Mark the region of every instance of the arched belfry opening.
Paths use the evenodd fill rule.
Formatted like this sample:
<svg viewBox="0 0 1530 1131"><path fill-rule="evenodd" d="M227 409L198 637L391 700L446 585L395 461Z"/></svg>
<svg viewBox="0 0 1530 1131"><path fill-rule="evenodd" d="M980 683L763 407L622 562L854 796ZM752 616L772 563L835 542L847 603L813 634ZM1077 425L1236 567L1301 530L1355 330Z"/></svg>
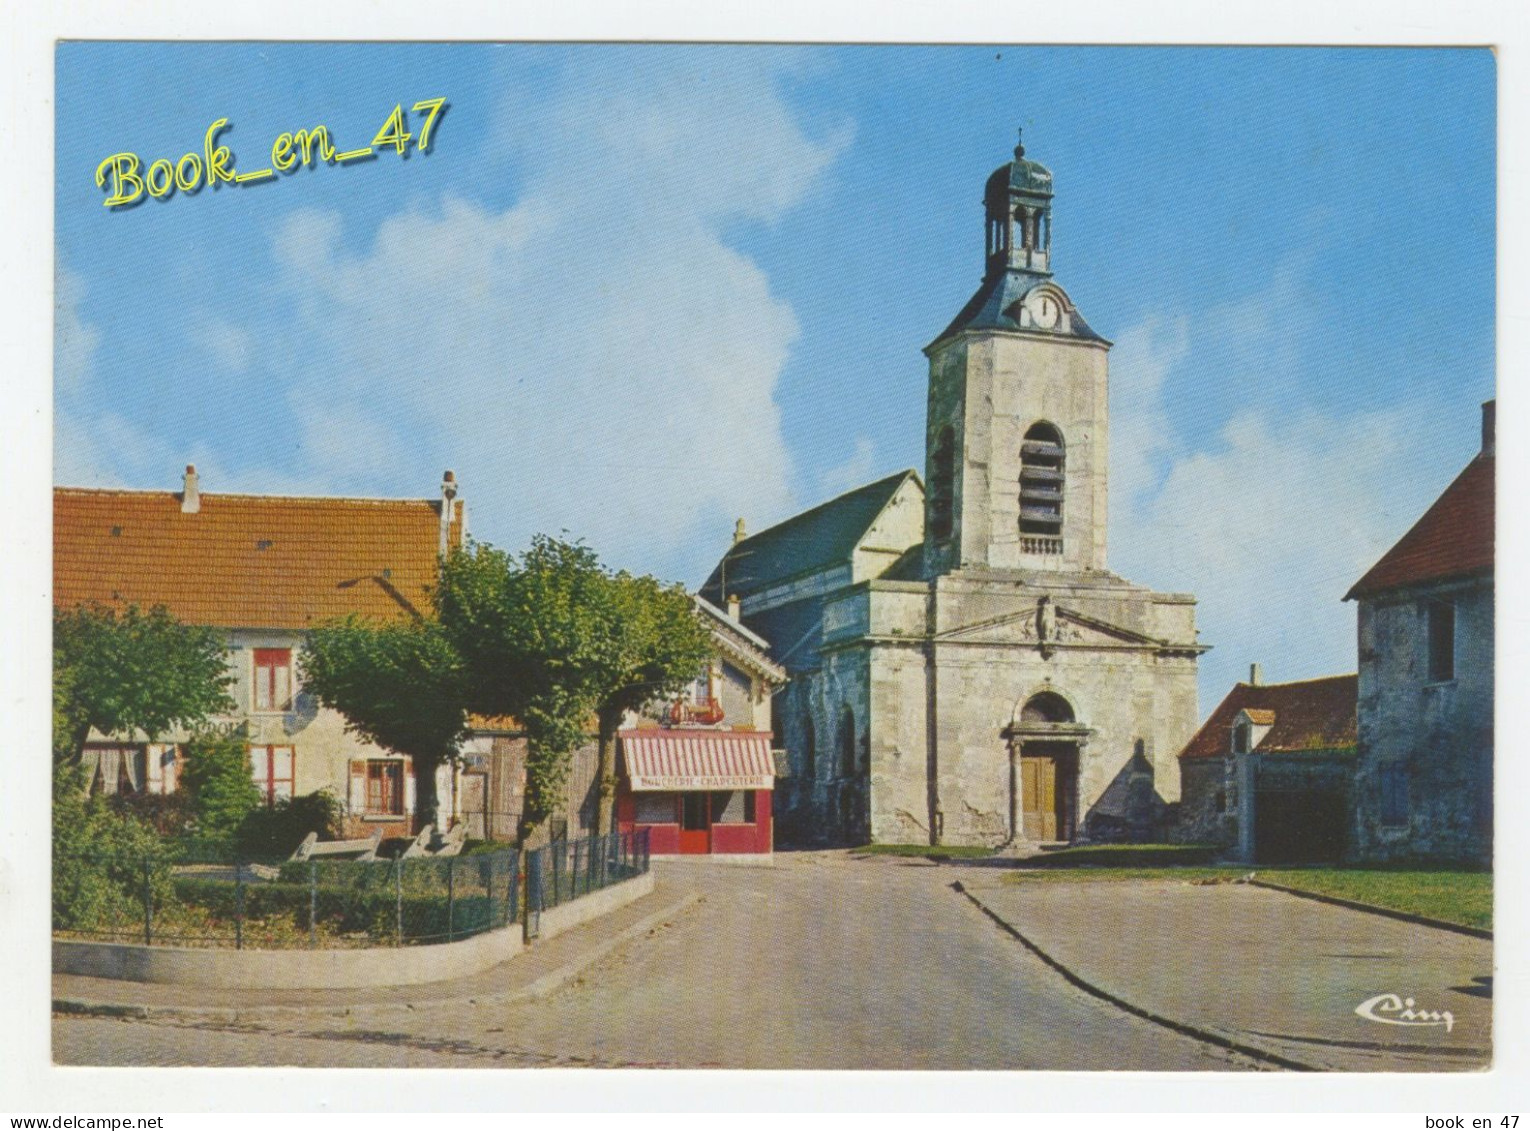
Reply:
<svg viewBox="0 0 1530 1131"><path fill-rule="evenodd" d="M1066 450L1062 432L1049 422L1042 421L1032 425L1024 435L1021 446L1020 501L1019 527L1024 551L1034 553L1061 553L1062 537Z"/></svg>
<svg viewBox="0 0 1530 1131"><path fill-rule="evenodd" d="M1064 695L1052 690L1040 690L1026 697L1018 707L1005 736L1009 741L1010 842L1021 840L1036 843L1071 841L1079 830L1079 756L1092 730L1079 722L1073 705Z"/></svg>

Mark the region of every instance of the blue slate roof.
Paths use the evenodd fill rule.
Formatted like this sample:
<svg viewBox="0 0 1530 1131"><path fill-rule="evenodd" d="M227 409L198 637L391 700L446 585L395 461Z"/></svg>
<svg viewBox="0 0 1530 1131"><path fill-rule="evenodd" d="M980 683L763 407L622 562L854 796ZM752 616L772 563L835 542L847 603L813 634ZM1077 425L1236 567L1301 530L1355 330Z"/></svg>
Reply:
<svg viewBox="0 0 1530 1131"><path fill-rule="evenodd" d="M902 484L911 477L918 480L916 471L905 470L851 491L801 513L736 544L722 558L701 589L701 596L715 604L723 604L729 595L745 596L789 578L851 561L853 551ZM777 647L784 643L762 632ZM721 592L725 574L727 593Z"/></svg>
<svg viewBox="0 0 1530 1131"><path fill-rule="evenodd" d="M964 330L984 330L993 329L1017 331L1022 328L1004 312L1013 308L1029 291L1048 280L1048 276L1023 270L1008 269L990 274L957 316L926 349ZM1071 329L1065 336L1088 341L1107 342L1105 338L1093 331L1075 308L1070 311Z"/></svg>

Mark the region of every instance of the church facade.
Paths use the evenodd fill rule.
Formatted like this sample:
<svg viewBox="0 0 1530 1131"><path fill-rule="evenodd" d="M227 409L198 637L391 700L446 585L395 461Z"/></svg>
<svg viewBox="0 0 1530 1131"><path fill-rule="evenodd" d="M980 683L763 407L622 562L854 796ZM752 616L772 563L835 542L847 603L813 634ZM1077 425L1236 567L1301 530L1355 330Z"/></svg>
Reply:
<svg viewBox="0 0 1530 1131"><path fill-rule="evenodd" d="M716 601L740 598L744 622L772 643L773 656L792 676L777 705L777 743L789 752L790 776L777 787L779 843L909 843L993 845L1153 837L1179 791L1177 755L1197 724L1195 601L1189 595L1157 593L1113 575L1106 567L1108 342L1092 330L1050 271L1052 176L1021 148L989 178L985 192L985 276L979 291L930 346L925 472L906 471L842 496L749 538L740 532L702 590Z"/></svg>

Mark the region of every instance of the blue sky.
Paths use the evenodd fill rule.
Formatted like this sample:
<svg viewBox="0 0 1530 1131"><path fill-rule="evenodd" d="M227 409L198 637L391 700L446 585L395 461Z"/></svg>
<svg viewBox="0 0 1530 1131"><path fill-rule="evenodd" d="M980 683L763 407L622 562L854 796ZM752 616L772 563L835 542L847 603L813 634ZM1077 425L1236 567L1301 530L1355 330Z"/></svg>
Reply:
<svg viewBox="0 0 1530 1131"><path fill-rule="evenodd" d="M174 489L183 463L198 463L205 490L430 496L447 466L457 470L477 537L516 548L538 529L583 535L611 562L698 583L743 514L752 531L879 474L923 463L924 347L976 289L981 272L983 179L1010 155L1016 125L1055 178L1053 270L1094 327L1112 340L1110 567L1136 581L1201 597L1203 713L1257 659L1272 680L1354 670L1353 606L1339 602L1348 585L1407 528L1477 449L1478 403L1494 394L1495 65L1488 51L1280 49L764 48L71 43L57 54L57 482ZM93 172L113 152L177 159L221 116L239 169L263 167L276 134L324 122L342 150L367 144L393 107L446 96L430 152L303 171L279 180L108 211Z"/></svg>

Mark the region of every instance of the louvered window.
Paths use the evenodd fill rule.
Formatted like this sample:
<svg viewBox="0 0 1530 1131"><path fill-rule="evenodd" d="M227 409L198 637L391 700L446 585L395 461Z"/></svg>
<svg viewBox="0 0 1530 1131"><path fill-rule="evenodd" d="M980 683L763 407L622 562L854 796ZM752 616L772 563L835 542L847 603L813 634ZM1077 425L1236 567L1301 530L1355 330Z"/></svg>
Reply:
<svg viewBox="0 0 1530 1131"><path fill-rule="evenodd" d="M1061 539L1062 529L1065 473L1065 450L1061 433L1049 423L1037 423L1028 430L1022 443L1020 487L1020 533L1042 539ZM1061 548L1051 547L1052 553Z"/></svg>

